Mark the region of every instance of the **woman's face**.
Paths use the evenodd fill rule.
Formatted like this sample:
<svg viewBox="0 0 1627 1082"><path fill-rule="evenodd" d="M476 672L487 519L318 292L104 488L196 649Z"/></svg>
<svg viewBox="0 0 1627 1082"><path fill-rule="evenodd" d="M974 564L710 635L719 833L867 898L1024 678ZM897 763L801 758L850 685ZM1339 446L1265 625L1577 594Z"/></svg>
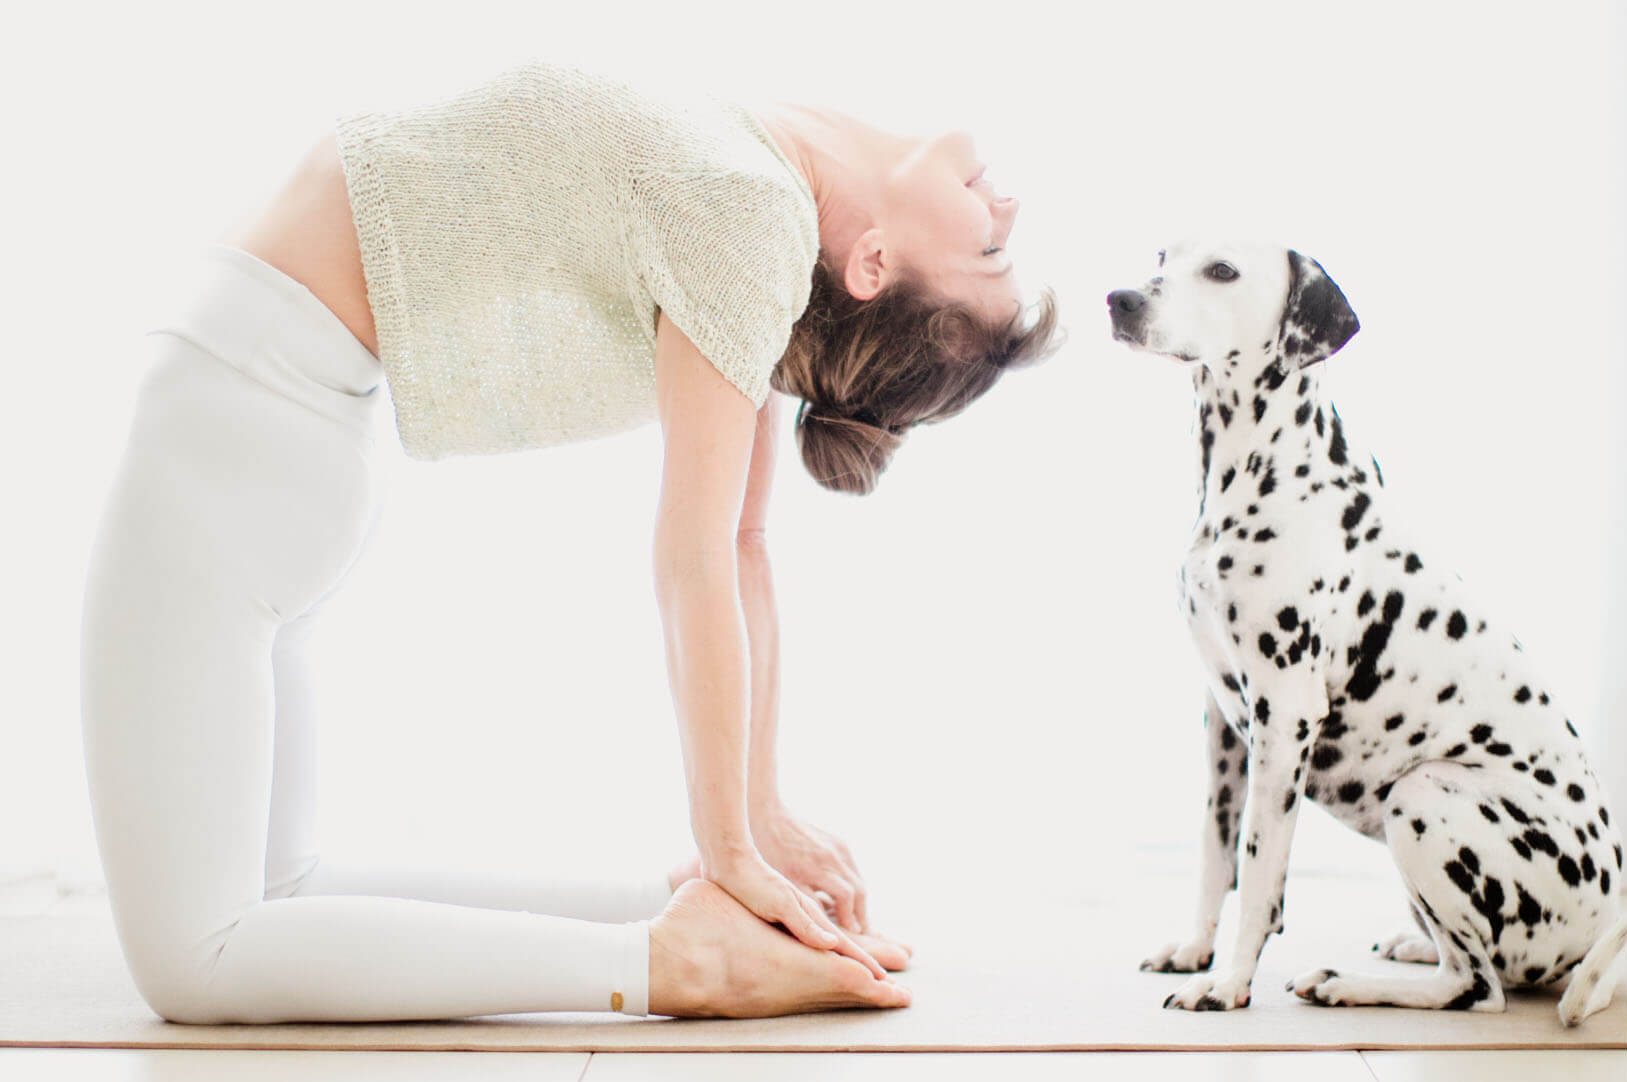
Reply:
<svg viewBox="0 0 1627 1082"><path fill-rule="evenodd" d="M939 293L968 304L992 320L1016 315L1022 300L1006 245L1017 211L1018 200L998 194L985 173L971 136L959 130L914 142L886 176L884 202L879 221L895 260L919 272Z"/></svg>

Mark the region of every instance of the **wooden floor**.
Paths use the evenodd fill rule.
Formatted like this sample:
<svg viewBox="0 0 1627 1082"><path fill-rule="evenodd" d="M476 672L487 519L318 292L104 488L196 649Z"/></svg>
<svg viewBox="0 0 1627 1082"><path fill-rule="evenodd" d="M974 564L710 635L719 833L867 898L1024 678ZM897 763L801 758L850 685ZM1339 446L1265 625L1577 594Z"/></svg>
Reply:
<svg viewBox="0 0 1627 1082"><path fill-rule="evenodd" d="M1627 1078L1627 1051L1116 1053L591 1053L214 1051L203 1050L0 1048L0 1079L34 1082L209 1082L226 1077L238 1082L267 1082L289 1078L315 1082L366 1077L372 1082L435 1082L471 1079L538 1082L746 1082L750 1080L954 1082L991 1079L1003 1082L1059 1082L1063 1080L1162 1082L1421 1082L1463 1078L1484 1082L1621 1082ZM46 883L0 885L0 917L55 912L75 905Z"/></svg>

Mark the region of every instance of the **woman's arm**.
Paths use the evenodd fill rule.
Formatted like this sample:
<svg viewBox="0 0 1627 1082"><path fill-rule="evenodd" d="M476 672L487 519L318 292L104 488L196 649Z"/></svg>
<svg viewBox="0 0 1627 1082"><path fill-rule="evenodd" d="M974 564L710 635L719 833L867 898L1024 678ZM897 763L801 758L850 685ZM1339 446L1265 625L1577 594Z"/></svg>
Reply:
<svg viewBox="0 0 1627 1082"><path fill-rule="evenodd" d="M744 500L736 538L740 593L746 623L750 660L750 732L748 762L748 817L754 840L767 861L806 891L823 891L832 901L839 925L851 932L867 932L866 890L847 846L841 840L795 818L782 805L778 788L776 746L780 683L779 625L767 536L767 512L776 463L780 415L778 395L773 393L758 414Z"/></svg>
<svg viewBox="0 0 1627 1082"><path fill-rule="evenodd" d="M684 334L662 314L657 318L656 392L665 450L653 554L656 593L663 620L668 671L681 734L692 827L701 856L703 873L764 920L780 923L809 946L839 951L865 964L878 979L886 975L878 963L837 929L819 904L766 862L753 840L747 810L747 773L749 696L748 643L740 601L737 538L757 425L754 407L700 353Z"/></svg>
<svg viewBox="0 0 1627 1082"><path fill-rule="evenodd" d="M743 505L736 534L740 592L749 643L750 665L750 744L748 766L748 805L752 818L779 805L775 749L779 693L779 627L766 534L768 504L776 462L779 399L773 391L762 409L758 412Z"/></svg>

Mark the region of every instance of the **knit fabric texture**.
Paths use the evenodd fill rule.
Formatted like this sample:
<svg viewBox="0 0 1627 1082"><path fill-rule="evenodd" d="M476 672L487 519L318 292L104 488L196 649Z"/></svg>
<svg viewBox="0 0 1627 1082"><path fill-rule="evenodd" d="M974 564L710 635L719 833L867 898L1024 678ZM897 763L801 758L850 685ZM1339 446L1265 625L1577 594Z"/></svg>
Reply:
<svg viewBox="0 0 1627 1082"><path fill-rule="evenodd" d="M565 65L531 59L457 92L392 108L339 114L335 126L379 349L404 452L414 459L506 452L610 435L655 419L654 352L657 311L663 311L733 386L760 408L794 323L806 307L819 243L816 205L806 180L747 108L709 93L647 86Z"/></svg>

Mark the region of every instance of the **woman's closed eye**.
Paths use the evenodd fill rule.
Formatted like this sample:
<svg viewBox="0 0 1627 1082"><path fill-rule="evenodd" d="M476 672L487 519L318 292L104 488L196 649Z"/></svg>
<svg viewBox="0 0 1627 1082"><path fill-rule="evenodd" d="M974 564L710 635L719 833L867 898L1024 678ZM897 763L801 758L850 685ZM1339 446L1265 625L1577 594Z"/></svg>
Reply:
<svg viewBox="0 0 1627 1082"><path fill-rule="evenodd" d="M998 245L991 245L983 250L980 254L985 257L997 254L1003 250L1003 247Z"/></svg>

